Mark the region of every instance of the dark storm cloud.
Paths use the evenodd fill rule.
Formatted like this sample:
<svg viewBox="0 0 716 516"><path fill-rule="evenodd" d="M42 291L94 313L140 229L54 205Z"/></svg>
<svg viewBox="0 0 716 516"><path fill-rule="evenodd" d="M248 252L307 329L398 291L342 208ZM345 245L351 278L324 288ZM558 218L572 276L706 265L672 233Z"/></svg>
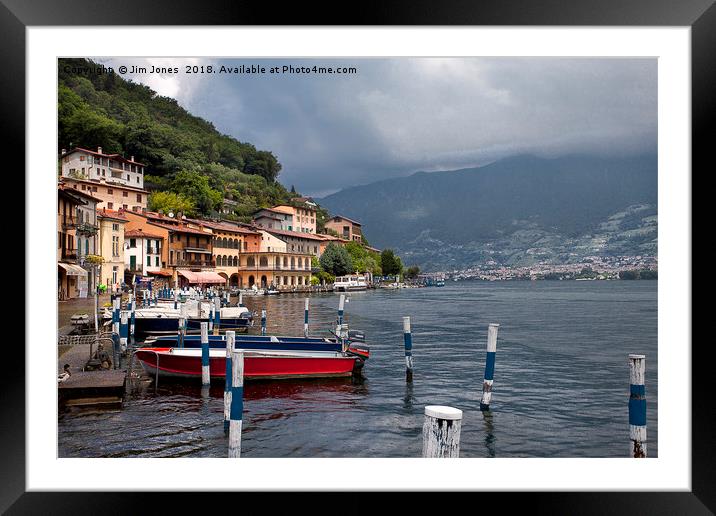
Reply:
<svg viewBox="0 0 716 516"><path fill-rule="evenodd" d="M478 58L414 58L378 59L338 58L314 60L216 60L212 63L236 66L243 64L310 66L355 66L359 73L352 75L289 74L134 77L161 93L175 98L192 113L212 121L220 131L274 152L283 164L280 181L305 193L319 196L345 187L421 170L443 170L479 165L514 153L529 152L545 155L580 153L608 155L656 152L657 138L657 63L655 59ZM188 60L154 59L150 62L182 63ZM112 60L116 67L124 60Z"/></svg>

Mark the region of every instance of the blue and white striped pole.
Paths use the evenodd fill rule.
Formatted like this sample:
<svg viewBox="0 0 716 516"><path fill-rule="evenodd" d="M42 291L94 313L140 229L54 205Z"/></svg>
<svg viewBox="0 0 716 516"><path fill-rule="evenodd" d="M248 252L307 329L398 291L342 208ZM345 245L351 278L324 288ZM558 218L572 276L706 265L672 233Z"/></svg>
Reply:
<svg viewBox="0 0 716 516"><path fill-rule="evenodd" d="M645 383L645 355L635 354L629 354L630 376L629 420L630 430L630 457L637 458L647 458L647 448L646 444L647 438L646 404Z"/></svg>
<svg viewBox="0 0 716 516"><path fill-rule="evenodd" d="M487 349L485 371L483 385L483 392L480 404L480 411L488 411L490 407L495 365L497 336L499 324L495 323L490 323L488 327L488 332Z"/></svg>
<svg viewBox="0 0 716 516"><path fill-rule="evenodd" d="M135 318L136 304L136 300L133 295L131 298L130 296L131 302L131 307L130 330L130 334L131 340L134 345L135 341Z"/></svg>
<svg viewBox="0 0 716 516"><path fill-rule="evenodd" d="M112 324L117 323L121 320L120 319L121 299L119 297L115 297L113 301L113 307Z"/></svg>
<svg viewBox="0 0 716 516"><path fill-rule="evenodd" d="M229 432L230 423L232 386L232 377L233 373L232 366L232 356L235 340L235 331L226 331L226 360L225 379L224 402L224 429L225 433Z"/></svg>
<svg viewBox="0 0 716 516"><path fill-rule="evenodd" d="M240 458L241 450L242 417L243 409L243 387L244 365L244 350L232 351L231 365L232 369L231 398L229 429L229 437L228 458Z"/></svg>
<svg viewBox="0 0 716 516"><path fill-rule="evenodd" d="M214 325L214 317L215 305L212 303L210 303L209 315L208 324L208 330L212 332Z"/></svg>
<svg viewBox="0 0 716 516"><path fill-rule="evenodd" d="M338 317L336 333L340 336L342 331L343 321L344 316L345 294L341 294L339 300Z"/></svg>
<svg viewBox="0 0 716 516"><path fill-rule="evenodd" d="M305 298L304 319L304 336L306 337L308 336L309 328L309 298Z"/></svg>
<svg viewBox="0 0 716 516"><path fill-rule="evenodd" d="M262 308L261 315L261 335L266 335L266 310Z"/></svg>
<svg viewBox="0 0 716 516"><path fill-rule="evenodd" d="M118 368L119 357L120 337L120 321L112 322L112 332L113 354L113 359L114 369Z"/></svg>
<svg viewBox="0 0 716 516"><path fill-rule="evenodd" d="M406 381L411 382L413 375L413 368L412 345L411 323L410 318L409 316L403 317L404 345L405 351L406 373Z"/></svg>
<svg viewBox="0 0 716 516"><path fill-rule="evenodd" d="M127 350L128 344L129 329L128 318L128 311L121 311L119 331L120 352L124 354Z"/></svg>
<svg viewBox="0 0 716 516"><path fill-rule="evenodd" d="M221 298L218 296L214 298L214 326L213 331L214 335L218 335L220 330L221 322Z"/></svg>
<svg viewBox="0 0 716 516"><path fill-rule="evenodd" d="M202 321L201 326L201 339L202 361L202 385L210 385L210 360L208 334L208 323Z"/></svg>

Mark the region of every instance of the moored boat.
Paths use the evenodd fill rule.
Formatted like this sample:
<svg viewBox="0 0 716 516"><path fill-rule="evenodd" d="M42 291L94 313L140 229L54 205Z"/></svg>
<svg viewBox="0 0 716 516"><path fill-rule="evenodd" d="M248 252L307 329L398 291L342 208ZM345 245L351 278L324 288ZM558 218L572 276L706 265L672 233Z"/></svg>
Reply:
<svg viewBox="0 0 716 516"><path fill-rule="evenodd" d="M244 380L307 378L348 377L360 371L365 359L352 353L337 351L264 350L244 349ZM202 377L202 350L197 348L178 348L146 347L135 350L135 355L146 372L152 376L157 374L162 377L189 378ZM226 368L226 350L213 348L209 350L209 371L212 379L225 378Z"/></svg>

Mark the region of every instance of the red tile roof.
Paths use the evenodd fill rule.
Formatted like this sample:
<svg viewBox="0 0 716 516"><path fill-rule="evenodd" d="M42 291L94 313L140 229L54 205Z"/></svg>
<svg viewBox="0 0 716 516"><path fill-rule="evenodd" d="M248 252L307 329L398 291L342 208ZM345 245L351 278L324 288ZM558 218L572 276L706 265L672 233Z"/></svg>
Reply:
<svg viewBox="0 0 716 516"><path fill-rule="evenodd" d="M94 155L104 157L115 159L129 163L142 166L146 166L145 164L138 162L125 158L119 154L106 154L79 147L76 147L60 155L63 157L77 151L84 152Z"/></svg>
<svg viewBox="0 0 716 516"><path fill-rule="evenodd" d="M263 231L273 234L296 238L302 238L312 240L319 240L321 241L326 240L321 235L310 233L297 232L284 230L280 230L269 228L263 228Z"/></svg>
<svg viewBox="0 0 716 516"><path fill-rule="evenodd" d="M120 220L127 222L128 220L121 211L117 211L111 210L104 208L100 209L102 210L97 210L97 214L99 217Z"/></svg>
<svg viewBox="0 0 716 516"><path fill-rule="evenodd" d="M336 216L330 218L329 221L334 221L332 220L339 219L344 220L352 223L355 225L361 226L361 223L360 223L356 221L340 215L336 215Z"/></svg>
<svg viewBox="0 0 716 516"><path fill-rule="evenodd" d="M142 238L154 238L159 239L163 238L163 235L153 233L144 231L143 232L142 228L136 228L138 229L129 230L124 233L125 238L133 238L137 237Z"/></svg>

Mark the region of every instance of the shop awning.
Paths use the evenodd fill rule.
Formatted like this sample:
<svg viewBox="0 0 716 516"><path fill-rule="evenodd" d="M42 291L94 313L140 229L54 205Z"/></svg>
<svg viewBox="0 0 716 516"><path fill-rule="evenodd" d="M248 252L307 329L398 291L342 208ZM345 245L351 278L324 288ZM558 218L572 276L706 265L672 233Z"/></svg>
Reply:
<svg viewBox="0 0 716 516"><path fill-rule="evenodd" d="M176 271L182 276L187 279L190 284L226 284L226 279L214 272L203 271L201 272L197 272L182 270Z"/></svg>
<svg viewBox="0 0 716 516"><path fill-rule="evenodd" d="M169 277L173 276L173 272L163 269L162 270L152 271L147 271L148 274L153 275Z"/></svg>
<svg viewBox="0 0 716 516"><path fill-rule="evenodd" d="M88 271L77 265L65 263L58 262L58 266L62 267L66 271L67 275L80 276L87 275Z"/></svg>

